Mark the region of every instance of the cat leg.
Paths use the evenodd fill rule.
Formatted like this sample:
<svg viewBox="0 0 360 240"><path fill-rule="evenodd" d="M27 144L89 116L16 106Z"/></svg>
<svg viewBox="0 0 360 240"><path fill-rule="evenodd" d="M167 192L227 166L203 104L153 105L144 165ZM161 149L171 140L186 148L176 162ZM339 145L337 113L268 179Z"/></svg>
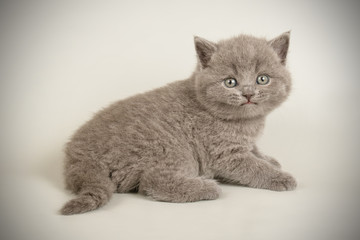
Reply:
<svg viewBox="0 0 360 240"><path fill-rule="evenodd" d="M115 190L115 185L110 179L108 172L99 168L95 167L86 166L86 170L83 166L78 166L74 165L65 172L66 182L67 188L76 194L78 194L76 198L71 200L64 205L60 212L64 215L78 214L97 209L107 203Z"/></svg>
<svg viewBox="0 0 360 240"><path fill-rule="evenodd" d="M255 156L268 162L275 167L279 169L281 169L281 164L276 160L272 157L266 155L259 151L258 147L255 145L254 144L252 152Z"/></svg>
<svg viewBox="0 0 360 240"><path fill-rule="evenodd" d="M215 180L206 179L198 176L188 176L182 172L164 168L155 168L144 172L140 182L139 192L143 193L148 196L156 200L176 203L200 201L201 200L211 200L219 197L221 190Z"/></svg>
<svg viewBox="0 0 360 240"><path fill-rule="evenodd" d="M251 187L267 189L277 191L282 191L291 190L295 189L297 184L295 179L289 174L280 170L280 169L275 168L269 163L257 157L251 152L246 152L217 159L212 163L215 174L216 177L225 181L239 184Z"/></svg>

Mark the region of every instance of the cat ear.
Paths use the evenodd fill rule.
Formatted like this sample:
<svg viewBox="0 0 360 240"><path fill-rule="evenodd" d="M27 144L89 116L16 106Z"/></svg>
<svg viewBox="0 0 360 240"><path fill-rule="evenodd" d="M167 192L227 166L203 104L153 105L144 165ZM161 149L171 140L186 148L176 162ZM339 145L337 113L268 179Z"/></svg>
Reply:
<svg viewBox="0 0 360 240"><path fill-rule="evenodd" d="M282 64L285 65L286 63L286 59L289 46L290 36L290 31L288 31L275 38L274 39L269 41L270 46L273 48L278 55L280 59Z"/></svg>
<svg viewBox="0 0 360 240"><path fill-rule="evenodd" d="M216 44L202 38L195 36L194 39L195 47L199 61L200 61L202 68L206 68L213 54L216 50L217 48Z"/></svg>

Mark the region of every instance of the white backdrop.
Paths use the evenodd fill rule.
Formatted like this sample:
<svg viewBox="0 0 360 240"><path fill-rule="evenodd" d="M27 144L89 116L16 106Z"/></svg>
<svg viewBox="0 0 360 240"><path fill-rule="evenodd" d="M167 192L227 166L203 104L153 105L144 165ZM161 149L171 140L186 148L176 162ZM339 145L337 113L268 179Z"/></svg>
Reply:
<svg viewBox="0 0 360 240"><path fill-rule="evenodd" d="M0 2L0 107L1 111L0 186L0 239L7 239L252 239L359 239L360 205L359 156L359 124L360 117L357 97L360 85L358 56L360 52L359 2L353 1L151 1L27 1L9 0ZM57 210L72 196L64 189L62 174L63 145L75 130L98 110L114 101L161 86L172 81L187 78L194 69L196 60L192 37L196 35L215 41L242 33L263 37L272 38L288 30L292 30L288 65L294 80L293 91L288 101L270 115L260 145L264 152L277 158L286 170L292 173L298 180L298 189L292 192L275 192L222 185L223 193L219 200L185 204L174 204L154 202L138 194L116 194L108 205L94 212L68 217L58 215Z"/></svg>

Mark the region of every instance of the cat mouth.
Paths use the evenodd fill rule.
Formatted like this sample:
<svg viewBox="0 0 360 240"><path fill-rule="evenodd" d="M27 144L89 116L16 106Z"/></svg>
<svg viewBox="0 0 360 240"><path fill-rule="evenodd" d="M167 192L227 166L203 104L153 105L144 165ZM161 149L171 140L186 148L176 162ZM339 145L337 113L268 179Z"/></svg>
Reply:
<svg viewBox="0 0 360 240"><path fill-rule="evenodd" d="M249 101L247 102L246 102L242 104L240 105L242 106L251 104L249 105L257 105L257 103Z"/></svg>

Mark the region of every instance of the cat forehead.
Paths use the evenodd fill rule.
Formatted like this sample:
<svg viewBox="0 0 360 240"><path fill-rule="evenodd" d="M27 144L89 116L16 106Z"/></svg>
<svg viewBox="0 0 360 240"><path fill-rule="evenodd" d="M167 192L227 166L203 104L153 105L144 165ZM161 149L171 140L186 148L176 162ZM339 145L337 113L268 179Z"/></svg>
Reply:
<svg viewBox="0 0 360 240"><path fill-rule="evenodd" d="M274 58L274 53L267 41L264 39L252 37L250 36L243 35L218 42L218 48L217 52L218 58L222 62L226 62L230 61L235 64L243 64L258 63L265 62L270 60Z"/></svg>

